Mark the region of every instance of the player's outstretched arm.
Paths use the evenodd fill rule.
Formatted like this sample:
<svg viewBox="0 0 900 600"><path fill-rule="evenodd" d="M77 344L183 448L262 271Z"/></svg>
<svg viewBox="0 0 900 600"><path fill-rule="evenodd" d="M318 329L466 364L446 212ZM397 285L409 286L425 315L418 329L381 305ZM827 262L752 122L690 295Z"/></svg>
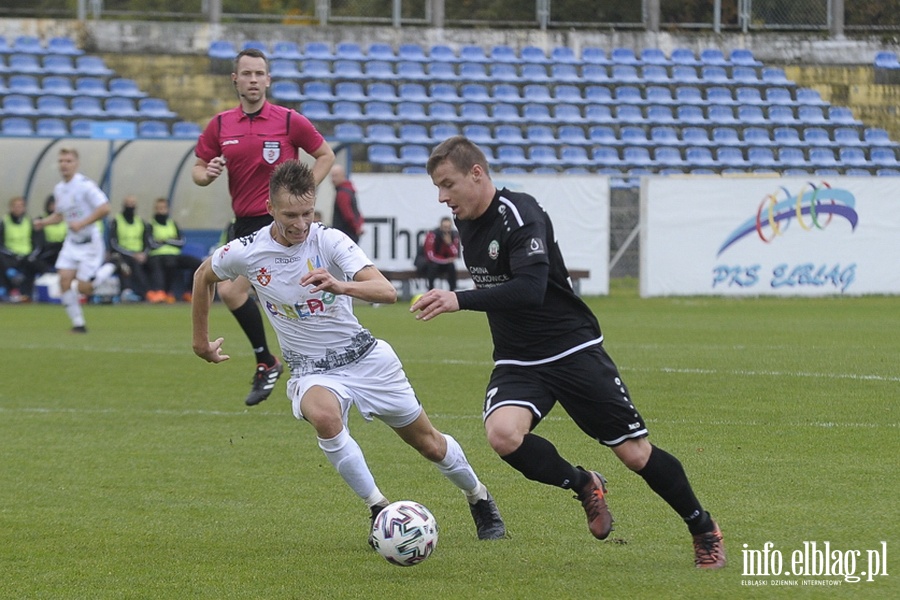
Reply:
<svg viewBox="0 0 900 600"><path fill-rule="evenodd" d="M221 337L211 342L209 338L209 314L211 305L214 298L216 282L221 281L211 267L211 259L207 258L195 272L192 290L192 345L194 353L209 362L216 363L230 359L228 355L222 354L221 346L225 339Z"/></svg>
<svg viewBox="0 0 900 600"><path fill-rule="evenodd" d="M458 298L456 293L451 291L438 289L432 289L425 293L411 305L410 312L416 313L416 319L426 321L431 319L443 313L456 312L460 310Z"/></svg>
<svg viewBox="0 0 900 600"><path fill-rule="evenodd" d="M369 265L359 270L354 276L352 281L341 281L337 279L327 270L323 268L317 268L305 274L300 281L301 285L311 286L310 293L316 293L325 291L338 295L347 295L367 302L383 304L391 304L396 302L397 294L393 285L374 265Z"/></svg>

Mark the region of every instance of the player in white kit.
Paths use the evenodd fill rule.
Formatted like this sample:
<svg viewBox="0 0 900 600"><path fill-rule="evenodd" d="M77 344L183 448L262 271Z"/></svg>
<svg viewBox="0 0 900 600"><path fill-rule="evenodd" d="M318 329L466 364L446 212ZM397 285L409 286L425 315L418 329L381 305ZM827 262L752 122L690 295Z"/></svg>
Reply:
<svg viewBox="0 0 900 600"><path fill-rule="evenodd" d="M222 352L223 337L210 342L208 317L217 282L244 276L250 280L275 331L291 375L286 389L296 418L308 421L315 428L319 446L344 480L369 507L372 521L389 502L377 486L360 448L347 429L349 408L354 405L365 419L379 418L435 466L466 495L480 540L504 538L506 529L491 495L470 466L460 445L450 436L439 432L431 423L416 396L391 345L375 337L359 323L352 310L353 298L374 303L395 303L397 291L354 242L342 232L315 222L316 183L309 167L295 160L281 164L271 176L267 208L275 222L252 234L230 242L213 253L195 273L192 306L194 353L214 364L230 358Z"/></svg>
<svg viewBox="0 0 900 600"><path fill-rule="evenodd" d="M85 321L80 302L80 294L90 295L95 288L111 277L116 270L112 263L104 263L106 249L103 233L98 223L107 216L110 210L108 198L95 182L79 172L79 155L75 149L63 148L58 153L58 165L62 180L54 186L55 212L42 219L36 219L34 223L37 229L64 221L68 224L67 233L55 266L60 279L61 301L72 323L72 333L86 333Z"/></svg>

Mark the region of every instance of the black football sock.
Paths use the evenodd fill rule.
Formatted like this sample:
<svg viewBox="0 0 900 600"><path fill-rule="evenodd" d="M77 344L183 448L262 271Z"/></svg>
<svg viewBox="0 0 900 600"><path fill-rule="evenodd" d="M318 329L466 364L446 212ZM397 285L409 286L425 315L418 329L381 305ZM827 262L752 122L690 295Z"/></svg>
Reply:
<svg viewBox="0 0 900 600"><path fill-rule="evenodd" d="M240 325L251 344L258 364L264 364L270 367L275 365L276 359L270 352L267 345L265 330L261 314L256 304L252 298L248 298L247 302L237 309L232 311L232 313Z"/></svg>
<svg viewBox="0 0 900 600"><path fill-rule="evenodd" d="M637 472L646 481L650 488L662 498L680 515L687 525L692 535L713 531L713 525L708 513L701 506L694 493L681 463L676 457L657 447L653 446L650 456L644 468Z"/></svg>
<svg viewBox="0 0 900 600"><path fill-rule="evenodd" d="M524 438L522 443L516 450L509 454L500 458L520 472L528 479L566 489L579 489L587 482L587 473L578 469L562 458L553 444L542 437L529 433Z"/></svg>

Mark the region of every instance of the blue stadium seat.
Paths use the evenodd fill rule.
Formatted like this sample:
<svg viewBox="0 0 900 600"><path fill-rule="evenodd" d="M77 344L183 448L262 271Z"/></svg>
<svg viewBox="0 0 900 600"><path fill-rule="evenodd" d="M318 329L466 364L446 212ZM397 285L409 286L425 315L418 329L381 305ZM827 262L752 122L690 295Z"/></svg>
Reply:
<svg viewBox="0 0 900 600"><path fill-rule="evenodd" d="M530 162L526 156L523 146L505 145L499 145L496 150L496 163L504 167L513 166L525 166Z"/></svg>
<svg viewBox="0 0 900 600"><path fill-rule="evenodd" d="M619 135L620 142L624 145L629 146L645 146L649 144L646 132L642 126L626 125L620 128Z"/></svg>
<svg viewBox="0 0 900 600"><path fill-rule="evenodd" d="M16 74L10 76L7 82L9 93L16 94L33 96L42 93L42 88L37 76L33 75L20 74Z"/></svg>
<svg viewBox="0 0 900 600"><path fill-rule="evenodd" d="M310 60L331 61L334 57L330 44L323 42L318 42L313 41L305 43L303 50L303 55L305 60Z"/></svg>
<svg viewBox="0 0 900 600"><path fill-rule="evenodd" d="M870 150L870 161L874 166L879 168L888 167L897 167L899 164L894 149L886 147L875 147Z"/></svg>
<svg viewBox="0 0 900 600"><path fill-rule="evenodd" d="M568 125L561 125L557 131L557 138L559 143L566 145L587 145L590 143L585 134L583 127L576 125L566 124Z"/></svg>
<svg viewBox="0 0 900 600"><path fill-rule="evenodd" d="M550 88L549 86L541 84L528 84L524 86L522 96L524 102L529 103L544 103L548 104L554 101L551 95Z"/></svg>
<svg viewBox="0 0 900 600"><path fill-rule="evenodd" d="M171 132L173 137L189 139L196 139L202 131L200 126L194 122L184 121L177 121L172 124Z"/></svg>
<svg viewBox="0 0 900 600"><path fill-rule="evenodd" d="M736 147L741 145L737 129L730 127L719 126L721 127L715 127L712 131L712 144L720 146L729 146Z"/></svg>
<svg viewBox="0 0 900 600"><path fill-rule="evenodd" d="M769 107L768 116L770 122L775 125L797 125L798 122L791 108L786 106L777 105Z"/></svg>
<svg viewBox="0 0 900 600"><path fill-rule="evenodd" d="M645 65L655 65L666 66L670 64L671 62L660 48L643 48L640 52L640 61Z"/></svg>
<svg viewBox="0 0 900 600"><path fill-rule="evenodd" d="M99 97L91 96L77 96L72 99L70 107L73 117L101 117L105 115L105 111Z"/></svg>
<svg viewBox="0 0 900 600"><path fill-rule="evenodd" d="M402 123L399 128L398 136L402 144L417 145L424 145L431 144L433 140L430 135L426 126L419 123Z"/></svg>
<svg viewBox="0 0 900 600"><path fill-rule="evenodd" d="M816 106L804 106L800 105L797 114L798 121L805 125L823 125L828 123L829 121L824 112L822 107Z"/></svg>
<svg viewBox="0 0 900 600"><path fill-rule="evenodd" d="M386 102L398 102L402 99L397 94L397 92L393 84L381 82L369 83L366 90L366 95L370 100Z"/></svg>
<svg viewBox="0 0 900 600"><path fill-rule="evenodd" d="M798 88L796 91L796 101L800 104L814 106L826 106L829 104L824 101L818 91L810 88Z"/></svg>
<svg viewBox="0 0 900 600"><path fill-rule="evenodd" d="M888 69L900 69L900 62L896 53L892 51L878 51L874 58L873 64L875 68Z"/></svg>
<svg viewBox="0 0 900 600"><path fill-rule="evenodd" d="M629 168L653 168L653 162L648 148L639 146L626 146L623 150L623 164Z"/></svg>
<svg viewBox="0 0 900 600"><path fill-rule="evenodd" d="M59 96L47 95L43 95L36 98L36 111L40 116L53 117L67 117L71 116L71 112L69 108L68 103L65 98Z"/></svg>
<svg viewBox="0 0 900 600"><path fill-rule="evenodd" d="M43 68L37 55L30 54L11 54L8 60L9 67L8 71L12 73L38 75L43 74Z"/></svg>
<svg viewBox="0 0 900 600"><path fill-rule="evenodd" d="M559 160L564 166L569 167L584 166L586 167L592 165L593 162L589 156L586 148L582 146L563 146L559 152Z"/></svg>
<svg viewBox="0 0 900 600"><path fill-rule="evenodd" d="M300 86L296 81L284 80L272 81L271 90L271 94L272 98L281 102L299 102L303 100L304 96L301 91Z"/></svg>
<svg viewBox="0 0 900 600"><path fill-rule="evenodd" d="M520 60L525 63L542 64L549 62L546 53L542 48L531 45L525 45L520 52Z"/></svg>
<svg viewBox="0 0 900 600"><path fill-rule="evenodd" d="M837 167L839 164L832 149L817 147L809 149L809 163L816 168L830 168Z"/></svg>
<svg viewBox="0 0 900 600"><path fill-rule="evenodd" d="M13 93L7 95L2 98L3 104L2 114L6 116L32 116L37 115L32 97L26 95Z"/></svg>
<svg viewBox="0 0 900 600"><path fill-rule="evenodd" d="M308 100L315 100L328 102L332 102L336 100L329 83L322 81L309 81L303 85L302 95Z"/></svg>
<svg viewBox="0 0 900 600"><path fill-rule="evenodd" d="M590 104L585 107L584 116L585 114L585 121L589 124L613 123L615 121L612 115L611 106L604 104Z"/></svg>
<svg viewBox="0 0 900 600"><path fill-rule="evenodd" d="M619 142L612 127L603 125L590 126L588 132L588 136L589 143L599 145L615 145Z"/></svg>
<svg viewBox="0 0 900 600"><path fill-rule="evenodd" d="M658 167L681 167L688 163L683 158L679 149L675 147L665 146L657 147L653 150L653 157Z"/></svg>
<svg viewBox="0 0 900 600"><path fill-rule="evenodd" d="M165 122L157 120L143 120L138 122L137 131L139 137L162 138L168 138L170 134L168 126Z"/></svg>
<svg viewBox="0 0 900 600"><path fill-rule="evenodd" d="M460 96L464 102L474 102L489 103L491 100L491 96L488 91L487 87L483 84L471 83L463 84L460 90Z"/></svg>
<svg viewBox="0 0 900 600"><path fill-rule="evenodd" d="M552 110L553 118L556 124L582 124L584 120L581 109L578 105L572 104L561 103L553 106Z"/></svg>
<svg viewBox="0 0 900 600"><path fill-rule="evenodd" d="M554 165L558 163L559 159L556 149L554 147L547 145L533 145L528 147L526 154L527 154L528 159L532 164L541 166Z"/></svg>
<svg viewBox="0 0 900 600"><path fill-rule="evenodd" d="M676 112L677 120L686 125L706 125L706 119L700 106L692 105L682 105L677 107Z"/></svg>
<svg viewBox="0 0 900 600"><path fill-rule="evenodd" d="M724 55L723 51L717 48L707 48L700 51L699 58L700 62L704 65L722 67L729 66L729 61Z"/></svg>
<svg viewBox="0 0 900 600"><path fill-rule="evenodd" d="M44 74L68 75L69 76L77 74L73 62L72 57L67 55L45 55L42 65Z"/></svg>
<svg viewBox="0 0 900 600"><path fill-rule="evenodd" d="M856 147L843 147L838 150L839 158L839 162L846 167L866 167L870 164L862 148Z"/></svg>
<svg viewBox="0 0 900 600"><path fill-rule="evenodd" d="M351 101L339 100L332 104L329 120L346 121L363 121L363 109L360 103ZM366 118L370 119L374 118L386 120L393 120L393 112L390 105L382 103L366 103Z"/></svg>
<svg viewBox="0 0 900 600"><path fill-rule="evenodd" d="M458 119L458 115L456 105L448 102L431 102L428 106L428 113L431 121L435 122L444 123L455 121Z"/></svg>
<svg viewBox="0 0 900 600"><path fill-rule="evenodd" d="M128 98L116 97L110 97L104 103L104 108L107 115L118 118L129 119L137 118L141 115L136 108L133 100Z"/></svg>
<svg viewBox="0 0 900 600"><path fill-rule="evenodd" d="M734 109L730 106L716 105L711 105L708 110L707 117L711 124L716 125L729 125L738 124L739 122L734 113Z"/></svg>
<svg viewBox="0 0 900 600"><path fill-rule="evenodd" d="M555 46L551 51L550 62L558 64L579 64L580 62L573 49L567 46Z"/></svg>
<svg viewBox="0 0 900 600"><path fill-rule="evenodd" d="M207 52L209 58L217 60L225 60L230 61L234 59L238 52L234 43L229 40L215 40L210 43Z"/></svg>
<svg viewBox="0 0 900 600"><path fill-rule="evenodd" d="M743 140L746 146L769 146L773 145L773 141L766 127L752 127L745 127L743 131Z"/></svg>
<svg viewBox="0 0 900 600"><path fill-rule="evenodd" d="M730 53L730 61L732 65L754 67L762 67L763 63L755 58L751 50L747 49L741 49L732 49Z"/></svg>
<svg viewBox="0 0 900 600"><path fill-rule="evenodd" d="M532 63L526 63L521 67L520 76L521 80L526 83L551 83L551 78L548 74L545 65Z"/></svg>
<svg viewBox="0 0 900 600"><path fill-rule="evenodd" d="M272 46L272 50L269 56L270 60L280 60L297 61L305 59L303 53L299 46L296 42L288 41L275 41Z"/></svg>
<svg viewBox="0 0 900 600"><path fill-rule="evenodd" d="M581 89L577 86L569 84L563 84L554 86L552 97L555 102L571 104L582 104L585 100L581 93Z"/></svg>
<svg viewBox="0 0 900 600"><path fill-rule="evenodd" d="M399 162L404 165L415 165L424 166L427 162L430 155L429 149L422 145L414 144L406 144L400 146L399 153Z"/></svg>
<svg viewBox="0 0 900 600"><path fill-rule="evenodd" d="M624 85L615 88L615 100L619 105L630 104L634 104L638 105L644 103L644 99L638 86Z"/></svg>
<svg viewBox="0 0 900 600"><path fill-rule="evenodd" d="M477 103L463 103L460 107L459 116L462 121L469 121L477 123L481 123L488 122L492 120L488 112L487 106L485 104ZM502 106L512 106L510 105L499 105Z"/></svg>
<svg viewBox="0 0 900 600"><path fill-rule="evenodd" d="M100 56L86 55L75 57L75 69L79 75L88 76L108 77L114 75L114 71L106 66L104 61Z"/></svg>
<svg viewBox="0 0 900 600"><path fill-rule="evenodd" d="M838 127L834 129L833 138L836 145L844 147L862 146L863 142L860 138L860 133L858 129L853 127Z"/></svg>
<svg viewBox="0 0 900 600"><path fill-rule="evenodd" d="M2 134L10 136L32 136L35 132L31 120L24 117L4 117L2 120Z"/></svg>
<svg viewBox="0 0 900 600"><path fill-rule="evenodd" d="M886 129L875 127L869 127L864 130L863 137L865 144L875 146L893 146L894 142L890 138L889 134Z"/></svg>
<svg viewBox="0 0 900 600"><path fill-rule="evenodd" d="M737 88L735 92L735 101L739 104L746 105L761 106L766 104L766 101L762 98L761 91L758 87L751 87L743 86Z"/></svg>
<svg viewBox="0 0 900 600"><path fill-rule="evenodd" d="M682 144L686 146L707 146L712 144L708 131L702 127L684 127L682 129L681 136Z"/></svg>
<svg viewBox="0 0 900 600"><path fill-rule="evenodd" d="M679 104L694 105L700 105L703 101L703 97L700 88L692 86L679 86L675 88L675 102Z"/></svg>
<svg viewBox="0 0 900 600"><path fill-rule="evenodd" d="M274 79L300 79L303 75L297 67L297 62L293 60L279 59L270 60L270 76Z"/></svg>
<svg viewBox="0 0 900 600"><path fill-rule="evenodd" d="M862 126L862 122L858 120L854 117L851 109L847 107L837 106L831 106L828 110L828 121L834 125Z"/></svg>
<svg viewBox="0 0 900 600"><path fill-rule="evenodd" d="M82 118L76 118L71 121L69 126L72 136L79 137L90 137L92 133L93 123L96 122L92 119Z"/></svg>
<svg viewBox="0 0 900 600"><path fill-rule="evenodd" d="M693 50L686 48L674 48L670 55L670 62L675 66L686 66L695 67L699 65L700 63Z"/></svg>
<svg viewBox="0 0 900 600"><path fill-rule="evenodd" d="M64 36L56 36L49 39L47 43L46 50L48 54L72 56L77 56L82 54L85 52L76 46L74 39Z"/></svg>
<svg viewBox="0 0 900 600"><path fill-rule="evenodd" d="M791 92L786 88L781 86L767 87L765 93L766 102L771 105L778 105L790 107L796 104L796 102L793 98Z"/></svg>
<svg viewBox="0 0 900 600"><path fill-rule="evenodd" d="M617 167L622 166L623 163L618 151L615 147L606 145L597 145L592 148L591 153L591 158L596 164L608 167Z"/></svg>
<svg viewBox="0 0 900 600"><path fill-rule="evenodd" d="M430 101L426 88L423 84L415 83L403 83L399 85L398 94L399 98L404 101L411 101L423 103L426 103Z"/></svg>
<svg viewBox="0 0 900 600"><path fill-rule="evenodd" d="M15 37L11 46L11 51L14 53L20 53L36 55L44 55L47 51L37 36L29 35L19 35Z"/></svg>
<svg viewBox="0 0 900 600"><path fill-rule="evenodd" d="M519 81L519 75L516 65L508 63L495 63L488 66L488 69L490 74L489 79L492 81L499 82L514 83Z"/></svg>
<svg viewBox="0 0 900 600"><path fill-rule="evenodd" d="M380 61L394 62L398 59L392 46L388 43L374 42L369 45L365 53L365 59L369 61L375 60ZM424 50L419 47L422 55L424 55ZM426 62L424 61L415 61L418 62Z"/></svg>
<svg viewBox="0 0 900 600"><path fill-rule="evenodd" d="M76 94L71 78L64 76L48 76L43 78L42 85L42 93L49 94L66 97L70 97Z"/></svg>
<svg viewBox="0 0 900 600"><path fill-rule="evenodd" d="M431 137L435 142L439 142L449 138L460 134L460 130L457 125L450 123L439 123L432 126L430 130Z"/></svg>
<svg viewBox="0 0 900 600"><path fill-rule="evenodd" d="M648 104L665 105L670 105L675 104L675 100L672 96L672 92L668 87L662 86L648 86L646 89L646 100Z"/></svg>
<svg viewBox="0 0 900 600"><path fill-rule="evenodd" d="M695 67L687 65L677 65L672 68L671 80L675 85L695 85L701 82Z"/></svg>
<svg viewBox="0 0 900 600"><path fill-rule="evenodd" d="M655 125L674 123L676 122L671 107L662 105L652 105L647 108L647 115L646 119L648 123Z"/></svg>
<svg viewBox="0 0 900 600"><path fill-rule="evenodd" d="M110 96L104 80L98 77L88 76L90 77L78 77L75 81L75 91L78 96L90 96L100 98Z"/></svg>
<svg viewBox="0 0 900 600"><path fill-rule="evenodd" d="M581 61L586 65L609 65L611 61L607 55L606 50L600 47L587 46L582 48L581 55Z"/></svg>
<svg viewBox="0 0 900 600"><path fill-rule="evenodd" d="M611 79L619 85L626 84L637 84L641 83L641 78L635 66L619 64L614 64L611 73Z"/></svg>
<svg viewBox="0 0 900 600"><path fill-rule="evenodd" d="M129 98L143 98L147 96L147 93L141 90L134 79L117 77L110 79L107 85L110 95Z"/></svg>
<svg viewBox="0 0 900 600"><path fill-rule="evenodd" d="M761 83L757 72L755 68L744 66L736 66L732 68L731 78L735 85L757 85Z"/></svg>
<svg viewBox="0 0 900 600"><path fill-rule="evenodd" d="M374 123L366 126L364 140L366 144L398 145L400 141L393 125L385 123Z"/></svg>
<svg viewBox="0 0 900 600"><path fill-rule="evenodd" d="M734 147L720 147L716 152L716 158L719 165L724 168L744 168L748 166L747 160L745 158L741 149Z"/></svg>
<svg viewBox="0 0 900 600"><path fill-rule="evenodd" d="M429 89L429 96L432 102L459 103L462 101L456 86L448 83L437 83L431 85Z"/></svg>
<svg viewBox="0 0 900 600"><path fill-rule="evenodd" d="M730 106L735 104L735 100L732 94L732 88L721 86L713 86L706 89L706 98L708 103L713 104L726 105Z"/></svg>
<svg viewBox="0 0 900 600"><path fill-rule="evenodd" d="M491 47L489 55L490 60L495 63L517 63L519 60L516 50L511 46L506 44L498 44Z"/></svg>
<svg viewBox="0 0 900 600"><path fill-rule="evenodd" d="M706 65L701 67L700 77L706 85L728 85L731 83L727 72L724 67Z"/></svg>
<svg viewBox="0 0 900 600"><path fill-rule="evenodd" d="M376 165L389 166L397 166L400 164L395 147L390 145L382 144L370 144L367 148L367 154L368 162Z"/></svg>
<svg viewBox="0 0 900 600"><path fill-rule="evenodd" d="M402 61L397 63L396 72L396 79L403 81L426 81L430 80L430 76L426 72L426 63L415 62L411 61ZM384 61L378 61L383 63Z"/></svg>
<svg viewBox="0 0 900 600"><path fill-rule="evenodd" d="M494 86L491 92L491 97L494 102L498 102L516 104L524 102L524 99L521 94L518 86L506 83L502 83Z"/></svg>
<svg viewBox="0 0 900 600"><path fill-rule="evenodd" d="M302 77L312 80L331 80L333 77L329 63L319 59L306 59L301 62L299 66Z"/></svg>
<svg viewBox="0 0 900 600"><path fill-rule="evenodd" d="M873 175L868 169L864 168L855 167L851 167L846 169L844 173L847 176L853 176L857 177L862 176L869 177Z"/></svg>
<svg viewBox="0 0 900 600"><path fill-rule="evenodd" d="M366 93L361 82L353 81L340 81L335 84L334 91L334 99L343 101L364 102L368 100Z"/></svg>
<svg viewBox="0 0 900 600"><path fill-rule="evenodd" d="M535 143L544 143L539 140L530 138L526 140L520 127L515 125L499 125L494 128L492 136L496 143L501 144L520 144L522 145Z"/></svg>
<svg viewBox="0 0 900 600"><path fill-rule="evenodd" d="M778 163L782 168L787 167L805 168L809 166L802 150L796 147L783 147L778 150Z"/></svg>
<svg viewBox="0 0 900 600"><path fill-rule="evenodd" d="M555 83L580 83L581 77L575 65L569 64L553 64L550 68L550 79Z"/></svg>
<svg viewBox="0 0 900 600"><path fill-rule="evenodd" d="M483 47L476 45L469 44L461 47L459 53L459 62L482 63L487 63L492 61L487 55Z"/></svg>
<svg viewBox="0 0 900 600"><path fill-rule="evenodd" d="M401 173L406 174L427 174L427 170L425 166L412 165L408 165L401 168Z"/></svg>
<svg viewBox="0 0 900 600"><path fill-rule="evenodd" d="M500 103L502 104L493 104L491 111L492 120L499 124L500 123L522 123L522 117L516 105ZM461 109L461 115L464 119L467 118L463 110ZM467 106L467 104L463 104L463 109Z"/></svg>
<svg viewBox="0 0 900 600"><path fill-rule="evenodd" d="M713 168L718 166L716 161L713 156L710 148L705 146L692 146L686 148L685 153L686 163L692 167L699 168Z"/></svg>
<svg viewBox="0 0 900 600"><path fill-rule="evenodd" d="M520 139L522 143L529 143L549 145L559 143L551 126L545 125L528 125L524 137L521 133L521 128L514 126L504 126L513 128L520 133L516 138L514 133L508 139L500 134L500 128L495 129L495 137L502 143L514 143L514 139Z"/></svg>
<svg viewBox="0 0 900 600"><path fill-rule="evenodd" d="M880 168L876 170L876 175L880 177L883 176L891 176L893 177L900 176L900 169L890 168Z"/></svg>
<svg viewBox="0 0 900 600"><path fill-rule="evenodd" d="M620 123L631 124L644 124L646 120L640 107L635 105L626 105L619 105L616 110L616 118Z"/></svg>
<svg viewBox="0 0 900 600"><path fill-rule="evenodd" d="M804 145L803 141L800 138L799 133L794 127L776 127L773 131L773 141L776 146L800 146Z"/></svg>
<svg viewBox="0 0 900 600"><path fill-rule="evenodd" d="M242 50L257 50L261 52L268 58L269 56L269 49L267 43L260 40L252 39L250 40L246 40L242 45Z"/></svg>
<svg viewBox="0 0 900 600"><path fill-rule="evenodd" d="M336 123L334 129L334 138L341 142L360 142L364 140L365 136L364 131L361 125L357 123L351 123Z"/></svg>
<svg viewBox="0 0 900 600"><path fill-rule="evenodd" d="M737 119L744 125L765 125L768 121L761 107L756 105L740 105L738 109Z"/></svg>
<svg viewBox="0 0 900 600"><path fill-rule="evenodd" d="M582 78L586 84L607 84L612 82L608 71L605 65L586 64L582 68Z"/></svg>
<svg viewBox="0 0 900 600"><path fill-rule="evenodd" d="M453 63L458 61L458 57L454 51L450 46L443 44L436 44L431 46L426 61L435 62L440 62Z"/></svg>
<svg viewBox="0 0 900 600"><path fill-rule="evenodd" d="M364 74L363 70L362 63L358 61L342 60L335 60L333 64L333 75L335 79L346 80L362 80L368 78L367 74ZM371 62L366 64L371 67Z"/></svg>
<svg viewBox="0 0 900 600"><path fill-rule="evenodd" d="M69 135L69 130L64 119L55 117L38 118L35 128L36 135L48 137L64 137Z"/></svg>
<svg viewBox="0 0 900 600"><path fill-rule="evenodd" d="M396 80L398 76L394 73L393 63L386 61L378 61L374 60L363 63L350 63L353 64L364 64L363 70L364 76L361 78L372 80L392 81Z"/></svg>
<svg viewBox="0 0 900 600"><path fill-rule="evenodd" d="M773 168L778 165L772 148L766 147L750 146L747 151L747 161L751 168Z"/></svg>
<svg viewBox="0 0 900 600"><path fill-rule="evenodd" d="M827 130L821 127L805 127L803 130L803 139L806 145L809 146L830 147L833 143Z"/></svg>
<svg viewBox="0 0 900 600"><path fill-rule="evenodd" d="M585 103L590 104L613 104L614 102L611 90L605 86L592 85L585 88Z"/></svg>
<svg viewBox="0 0 900 600"><path fill-rule="evenodd" d="M400 61L423 62L421 63L429 62L429 58L426 54L424 47L418 44L412 43L403 43L398 47L397 60ZM432 60L435 60L434 56L432 56ZM432 48L432 52L434 52L434 48Z"/></svg>
<svg viewBox="0 0 900 600"><path fill-rule="evenodd" d="M459 78L462 82L487 82L491 80L488 74L486 65L485 63L471 62L464 62L459 64L458 72Z"/></svg>
<svg viewBox="0 0 900 600"><path fill-rule="evenodd" d="M463 125L462 134L474 143L482 146L494 144L495 141L490 127L482 124L469 124L464 126Z"/></svg>
<svg viewBox="0 0 900 600"><path fill-rule="evenodd" d="M636 66L640 64L641 62L631 47L614 47L610 53L610 59L613 64Z"/></svg>
<svg viewBox="0 0 900 600"><path fill-rule="evenodd" d="M346 60L362 62L368 60L368 58L360 45L355 42L348 42L340 42L335 46L334 53L334 60Z"/></svg>
<svg viewBox="0 0 900 600"><path fill-rule="evenodd" d="M340 120L359 120L389 122L399 121L418 122L427 120L423 104L411 102L403 102L398 104L396 114L391 103L379 101L369 101L364 103L361 115L356 115L353 107L360 105L352 102L345 103L340 101L333 104L333 111ZM342 107L349 109L347 113L343 112Z"/></svg>
<svg viewBox="0 0 900 600"><path fill-rule="evenodd" d="M676 146L681 145L681 140L679 140L677 132L675 128L670 126L656 126L651 128L649 140L653 144L657 146Z"/></svg>
<svg viewBox="0 0 900 600"><path fill-rule="evenodd" d="M649 65L643 67L641 70L641 78L648 83L667 85L670 81L670 79L666 67L658 65Z"/></svg>
<svg viewBox="0 0 900 600"><path fill-rule="evenodd" d="M154 98L142 98L138 100L137 109L141 118L158 119L172 119L178 116L176 112L170 110L167 100L160 98Z"/></svg>

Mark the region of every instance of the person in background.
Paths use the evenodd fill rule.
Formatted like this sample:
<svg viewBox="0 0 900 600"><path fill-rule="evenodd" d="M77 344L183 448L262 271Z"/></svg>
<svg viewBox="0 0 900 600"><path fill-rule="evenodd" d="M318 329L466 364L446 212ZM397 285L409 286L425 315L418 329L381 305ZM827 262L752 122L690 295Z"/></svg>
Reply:
<svg viewBox="0 0 900 600"><path fill-rule="evenodd" d="M457 282L457 273L455 261L460 257L460 242L458 232L453 228L452 219L448 217L443 217L438 228L427 232L421 251L421 255L417 259L416 267L420 275L426 279L428 290L435 288L435 280L439 278L446 279L450 290L455 290Z"/></svg>
<svg viewBox="0 0 900 600"><path fill-rule="evenodd" d="M51 272L55 270L55 264L57 259L67 232L67 226L64 220L58 223L44 226L41 230L42 236L42 241L37 258L42 273ZM55 209L55 199L52 194L46 198L43 213L41 216L42 219L51 215Z"/></svg>
<svg viewBox="0 0 900 600"><path fill-rule="evenodd" d="M167 198L158 198L154 204L154 217L150 224L151 233L149 243L150 250L149 263L152 290L148 296L151 302L175 303L177 294L181 294L182 299L189 302L192 297L187 283L188 277L192 276L202 261L196 257L183 253L185 239L176 223L169 215L169 204Z"/></svg>
<svg viewBox="0 0 900 600"><path fill-rule="evenodd" d="M79 156L77 150L72 148L61 148L58 154L58 165L62 180L54 186L55 211L47 217L35 220L35 226L41 228L65 221L67 225L67 234L55 266L60 278L61 301L71 321L73 333L87 333L84 315L80 302L82 294L89 295L114 275L115 267L112 263L105 262L106 246L99 223L109 214L109 202L106 195L95 182L79 172Z"/></svg>
<svg viewBox="0 0 900 600"><path fill-rule="evenodd" d="M111 220L109 234L112 261L117 264L121 283L120 299L124 302L139 302L147 298L149 286L148 271L149 227L137 214L137 196L129 195L123 199L122 210Z"/></svg>
<svg viewBox="0 0 900 600"><path fill-rule="evenodd" d="M30 301L33 294L35 276L41 271L39 262L37 260L42 239L40 232L33 227L32 220L26 213L26 203L24 197L16 196L9 200L9 211L0 222L0 301L7 300L14 303Z"/></svg>
<svg viewBox="0 0 900 600"><path fill-rule="evenodd" d="M606 481L601 474L574 465L562 457L551 441L533 432L557 402L586 435L612 450L618 460L635 473L681 517L693 539L695 567L714 570L725 566L726 558L721 529L697 499L680 460L647 440L649 432L616 366L603 347L604 339L596 316L572 288L550 217L532 195L494 187L485 153L465 136L453 136L434 147L425 167L438 191L437 200L451 209L459 229L466 263L477 289L455 292L431 289L409 308L425 322L442 314L464 310L485 311L492 337L494 366L483 404L483 420L489 444L502 459L529 480L575 492L587 516L589 530L596 539L606 539L614 523L606 502Z"/></svg>
<svg viewBox="0 0 900 600"><path fill-rule="evenodd" d="M355 188L347 176L345 168L339 164L334 164L331 169L331 179L335 189L334 209L332 219L332 226L346 234L352 240L357 244L364 231L364 218L359 210Z"/></svg>
<svg viewBox="0 0 900 600"><path fill-rule="evenodd" d="M480 540L505 538L505 525L489 491L478 478L458 441L433 427L391 346L362 326L353 312L354 299L377 304L396 302L397 291L358 246L337 230L313 221L317 185L309 166L292 160L279 166L272 175L268 208L275 221L252 234L225 244L204 261L194 276L192 311L192 348L195 354L212 364L228 360L222 349L224 338L211 339L209 333L210 307L218 281L246 276L268 309L266 313L276 333L291 375L287 388L294 416L314 427L319 447L349 487L366 505L372 523L389 501L378 487L361 449L348 430L349 411L353 405L367 421L377 417L428 460L465 495Z"/></svg>
<svg viewBox="0 0 900 600"><path fill-rule="evenodd" d="M192 169L192 180L198 186L208 186L227 170L229 191L235 216L232 239L249 235L273 220L266 210L269 177L278 164L299 158L301 149L314 159L313 171L317 184L325 179L334 161L334 154L329 144L308 119L293 110L270 103L266 100L266 92L271 84L268 62L264 53L256 49L244 49L235 58L231 80L239 100L239 106L214 116L199 137L195 152L197 159ZM283 370L283 366L270 351L260 310L249 294L252 285L245 277L219 283L218 294L240 325L253 349L256 365L250 391L244 402L248 405L256 405L268 398Z"/></svg>

